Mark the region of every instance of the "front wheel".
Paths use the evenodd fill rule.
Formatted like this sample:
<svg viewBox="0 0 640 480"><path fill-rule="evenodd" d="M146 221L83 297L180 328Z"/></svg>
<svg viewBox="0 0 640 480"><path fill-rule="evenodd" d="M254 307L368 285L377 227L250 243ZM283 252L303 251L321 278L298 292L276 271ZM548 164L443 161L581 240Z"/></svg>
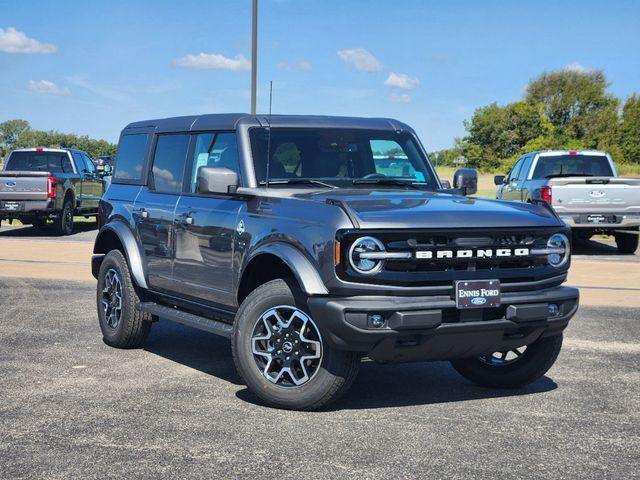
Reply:
<svg viewBox="0 0 640 480"><path fill-rule="evenodd" d="M266 403L274 407L297 410L316 410L335 400L347 390L355 378L359 369L361 357L356 353L332 350L324 341L317 324L307 311L304 296L282 279L269 282L257 288L245 299L237 313L232 340L233 358L238 371L249 389Z"/></svg>
<svg viewBox="0 0 640 480"><path fill-rule="evenodd" d="M478 385L497 388L517 388L533 382L544 375L555 362L561 349L563 337L561 333L555 336L542 338L529 345L502 352L497 352L477 357L452 361L452 366L465 378Z"/></svg>
<svg viewBox="0 0 640 480"><path fill-rule="evenodd" d="M637 230L632 232L626 233L620 232L615 234L615 239L617 247L619 252L625 254L633 254L638 248L640 237Z"/></svg>

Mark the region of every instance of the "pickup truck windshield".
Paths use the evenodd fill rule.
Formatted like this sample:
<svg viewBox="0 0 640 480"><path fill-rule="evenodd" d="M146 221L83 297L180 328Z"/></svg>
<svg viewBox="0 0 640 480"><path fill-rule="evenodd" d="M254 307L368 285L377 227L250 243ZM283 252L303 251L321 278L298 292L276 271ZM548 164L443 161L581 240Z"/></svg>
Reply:
<svg viewBox="0 0 640 480"><path fill-rule="evenodd" d="M351 129L272 128L270 142L268 137L268 130L264 128L252 128L250 133L253 161L258 182L264 182L266 175L266 151L270 143L269 179L283 185L289 184L318 186L320 182L341 186L365 186L378 185L396 187L404 183L434 190L438 187L433 171L409 134L390 131ZM311 179L317 182L304 182L300 179Z"/></svg>
<svg viewBox="0 0 640 480"><path fill-rule="evenodd" d="M532 179L540 179L556 177L577 176L598 176L609 177L613 176L613 172L607 157L600 155L568 155L551 156L543 156L539 157Z"/></svg>
<svg viewBox="0 0 640 480"><path fill-rule="evenodd" d="M73 168L67 153L63 152L49 152L27 151L16 151L11 154L4 168L5 171L40 171L56 173L73 173Z"/></svg>

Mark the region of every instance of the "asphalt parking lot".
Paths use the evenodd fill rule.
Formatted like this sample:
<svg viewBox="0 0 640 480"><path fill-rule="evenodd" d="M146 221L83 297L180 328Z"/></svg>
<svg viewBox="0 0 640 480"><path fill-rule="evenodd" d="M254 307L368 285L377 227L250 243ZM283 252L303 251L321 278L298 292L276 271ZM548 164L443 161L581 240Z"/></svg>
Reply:
<svg viewBox="0 0 640 480"><path fill-rule="evenodd" d="M115 350L103 344L96 318L94 282L85 278L85 265L70 253L62 259L81 280L52 280L50 269L60 269L28 250L30 246L90 253L91 230L69 238L49 238L2 227L0 241L0 478L111 478L237 477L316 478L640 478L640 271L639 256L619 256L608 244L580 245L573 263L588 299L570 325L561 356L547 376L525 389L500 391L472 386L446 363L383 365L366 362L350 392L329 410L312 413L289 412L266 408L241 385L232 363L228 340L165 321L155 324L144 350ZM31 259L10 253L23 247Z"/></svg>

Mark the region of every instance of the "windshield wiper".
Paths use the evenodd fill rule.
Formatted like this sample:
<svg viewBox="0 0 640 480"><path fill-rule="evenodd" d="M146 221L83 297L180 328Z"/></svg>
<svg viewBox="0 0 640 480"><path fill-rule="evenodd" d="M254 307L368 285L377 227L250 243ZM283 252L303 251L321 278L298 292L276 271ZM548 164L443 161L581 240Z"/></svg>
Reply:
<svg viewBox="0 0 640 480"><path fill-rule="evenodd" d="M335 185L329 184L318 180L307 178L292 178L288 179L269 180L269 185L303 185L303 184L320 186L332 189L339 188ZM267 185L265 180L259 182L260 185Z"/></svg>
<svg viewBox="0 0 640 480"><path fill-rule="evenodd" d="M554 174L546 175L545 178L550 178L569 177L590 177L594 176L593 174L589 173L562 173L558 174Z"/></svg>
<svg viewBox="0 0 640 480"><path fill-rule="evenodd" d="M352 181L353 185L372 185L395 186L402 186L422 190L421 186L422 187L427 186L427 184L418 182L391 178L359 178Z"/></svg>

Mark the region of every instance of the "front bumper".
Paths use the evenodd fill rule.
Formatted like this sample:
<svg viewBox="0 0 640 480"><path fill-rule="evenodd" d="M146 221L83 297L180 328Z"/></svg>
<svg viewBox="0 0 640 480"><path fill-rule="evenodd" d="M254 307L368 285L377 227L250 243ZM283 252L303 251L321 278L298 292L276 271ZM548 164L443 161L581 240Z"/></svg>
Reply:
<svg viewBox="0 0 640 480"><path fill-rule="evenodd" d="M533 292L503 293L502 306L494 309L474 309L458 310L453 299L444 296L422 297L310 297L308 304L313 318L317 319L324 339L332 348L363 352L374 360L384 362L400 362L434 360L446 360L476 356L497 351L504 351L529 344L541 337L554 335L562 332L578 308L579 294L577 289L570 287L557 287ZM378 328L372 327L370 317L373 313L384 317L384 326ZM551 316L549 312L549 304L557 305L559 314Z"/></svg>

